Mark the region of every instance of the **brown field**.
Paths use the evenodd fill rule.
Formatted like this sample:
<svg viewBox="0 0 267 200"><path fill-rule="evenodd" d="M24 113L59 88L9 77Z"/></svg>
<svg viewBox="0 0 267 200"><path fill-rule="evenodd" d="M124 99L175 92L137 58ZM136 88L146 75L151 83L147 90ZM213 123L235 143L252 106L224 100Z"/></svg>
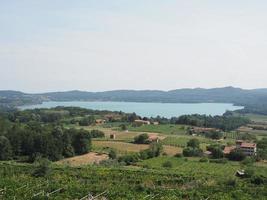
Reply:
<svg viewBox="0 0 267 200"><path fill-rule="evenodd" d="M58 164L63 164L73 166L78 166L91 164L98 163L103 160L107 160L108 159L108 155L104 154L100 154L92 152L82 155L69 158L64 159L56 162Z"/></svg>
<svg viewBox="0 0 267 200"><path fill-rule="evenodd" d="M104 148L106 147L115 149L118 153L123 154L134 152L139 152L141 151L149 148L149 145L147 144L135 144L123 142L109 141L93 141L93 144L94 148L98 149L100 148ZM176 153L180 153L182 152L182 148L170 146L168 145L163 145L163 152L164 152L168 155L175 155Z"/></svg>

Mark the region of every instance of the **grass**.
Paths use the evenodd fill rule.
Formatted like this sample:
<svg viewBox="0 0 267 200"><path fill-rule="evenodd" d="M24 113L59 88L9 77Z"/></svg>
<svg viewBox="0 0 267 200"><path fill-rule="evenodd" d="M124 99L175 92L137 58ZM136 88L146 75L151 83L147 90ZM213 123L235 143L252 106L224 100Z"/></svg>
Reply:
<svg viewBox="0 0 267 200"><path fill-rule="evenodd" d="M165 125L161 125L162 124L158 125L144 125L139 127L135 127L131 126L128 127L129 131L146 132L159 133L169 135L182 135L186 134L186 126L180 125L169 125L171 124Z"/></svg>
<svg viewBox="0 0 267 200"><path fill-rule="evenodd" d="M199 162L199 158L189 158L185 160L185 158L180 158L164 156L165 157L159 157L146 160L143 161L138 163L140 167L141 166L148 168L154 169L158 169L162 168L163 163L167 162L168 161L172 163L172 170L177 171L181 173L191 174L193 176L203 176L207 175L214 176L223 176L234 177L235 175L236 170L245 168L242 166L237 162L232 162L228 161L227 163L223 164L217 163L203 162ZM267 172L266 167L257 167L256 172L258 174L264 175L267 176Z"/></svg>

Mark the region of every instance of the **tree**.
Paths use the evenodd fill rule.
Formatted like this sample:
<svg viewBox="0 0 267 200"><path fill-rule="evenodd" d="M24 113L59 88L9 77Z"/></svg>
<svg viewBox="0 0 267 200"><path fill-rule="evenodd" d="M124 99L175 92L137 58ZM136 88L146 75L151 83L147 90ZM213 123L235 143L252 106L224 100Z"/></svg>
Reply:
<svg viewBox="0 0 267 200"><path fill-rule="evenodd" d="M91 148L91 137L90 132L83 130L77 130L79 131L74 131L72 146L73 146L75 153L79 155L84 154L89 152Z"/></svg>
<svg viewBox="0 0 267 200"><path fill-rule="evenodd" d="M12 155L12 151L10 143L8 139L9 138L7 138L4 136L0 136L0 160L8 160L10 159Z"/></svg>
<svg viewBox="0 0 267 200"><path fill-rule="evenodd" d="M245 159L247 157L245 155L242 151L238 150L234 150L236 151L231 151L229 155L228 156L229 160L237 161L241 161Z"/></svg>
<svg viewBox="0 0 267 200"><path fill-rule="evenodd" d="M200 146L200 143L198 139L192 138L194 139L190 139L187 144L188 147L197 148L201 147Z"/></svg>
<svg viewBox="0 0 267 200"><path fill-rule="evenodd" d="M36 169L33 171L32 175L36 177L45 177L49 175L51 170L50 168L50 164L51 164L49 160L45 158L42 158L38 157L35 162Z"/></svg>
<svg viewBox="0 0 267 200"><path fill-rule="evenodd" d="M90 116L88 117L84 117L80 122L79 120L79 125L82 126L87 126L91 125L95 123L95 119L94 116Z"/></svg>
<svg viewBox="0 0 267 200"><path fill-rule="evenodd" d="M148 142L148 138L149 138L148 134L144 133L145 134L141 134L135 137L134 139L134 143L139 144L147 144Z"/></svg>

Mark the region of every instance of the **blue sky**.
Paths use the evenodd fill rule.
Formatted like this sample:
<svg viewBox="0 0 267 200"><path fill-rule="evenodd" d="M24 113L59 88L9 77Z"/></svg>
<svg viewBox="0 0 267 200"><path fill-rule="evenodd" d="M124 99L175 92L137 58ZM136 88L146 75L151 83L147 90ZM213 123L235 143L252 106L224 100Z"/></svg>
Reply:
<svg viewBox="0 0 267 200"><path fill-rule="evenodd" d="M0 0L0 89L12 89L33 92L68 90L77 89L91 91L98 91L118 89L159 89L166 90L178 88L210 87L221 87L230 85L245 88L258 88L267 87L266 75L267 71L267 2L263 0L237 0L233 1L227 0L222 1L216 0L103 0L77 0L73 1L61 0L14 0L10 1Z"/></svg>

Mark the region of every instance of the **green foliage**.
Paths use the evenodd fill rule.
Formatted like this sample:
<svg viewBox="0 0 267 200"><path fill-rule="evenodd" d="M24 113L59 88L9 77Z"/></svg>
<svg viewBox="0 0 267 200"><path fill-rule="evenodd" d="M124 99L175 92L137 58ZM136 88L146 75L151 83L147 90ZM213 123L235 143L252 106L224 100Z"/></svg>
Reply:
<svg viewBox="0 0 267 200"><path fill-rule="evenodd" d="M201 147L200 146L200 143L198 139L192 138L194 139L190 139L187 144L188 147L197 148Z"/></svg>
<svg viewBox="0 0 267 200"><path fill-rule="evenodd" d="M8 138L7 138L4 136L0 136L0 160L7 160L11 159L12 153L12 149L9 141Z"/></svg>
<svg viewBox="0 0 267 200"><path fill-rule="evenodd" d="M110 159L116 159L117 157L117 152L113 149L110 150L108 155Z"/></svg>
<svg viewBox="0 0 267 200"><path fill-rule="evenodd" d="M185 115L181 116L177 119L175 123L178 124L183 124L195 126L205 127L209 127L216 128L220 129L224 131L228 131L233 130L243 125L245 125L249 123L250 121L249 119L242 117L237 116L233 116L232 114L229 115L227 114L223 116L210 116L194 114L195 115ZM215 137L219 137L221 135L212 135Z"/></svg>
<svg viewBox="0 0 267 200"><path fill-rule="evenodd" d="M201 162L209 162L209 159L205 157L203 157L198 161Z"/></svg>
<svg viewBox="0 0 267 200"><path fill-rule="evenodd" d="M92 130L90 133L92 138L101 138L105 137L105 133L103 131L97 130Z"/></svg>
<svg viewBox="0 0 267 200"><path fill-rule="evenodd" d="M215 144L217 145L211 145L207 147L207 150L211 152L212 154L212 158L216 159L223 158L224 156L223 149L222 151L222 146Z"/></svg>
<svg viewBox="0 0 267 200"><path fill-rule="evenodd" d="M40 157L34 162L36 163L34 163L36 167L32 174L33 176L38 177L45 177L49 176L49 175L51 171L50 164L51 164L49 160L45 158L40 158Z"/></svg>
<svg viewBox="0 0 267 200"><path fill-rule="evenodd" d="M172 162L168 161L164 162L162 165L162 167L167 168L172 168L173 167Z"/></svg>
<svg viewBox="0 0 267 200"><path fill-rule="evenodd" d="M187 147L183 149L183 156L188 157L195 157L202 156L202 152L203 153L201 149L197 148Z"/></svg>
<svg viewBox="0 0 267 200"><path fill-rule="evenodd" d="M139 144L147 144L148 142L148 138L149 138L148 134L144 133L145 134L141 134L135 137L134 139L134 143Z"/></svg>
<svg viewBox="0 0 267 200"><path fill-rule="evenodd" d="M85 117L80 120L79 123L80 126L87 126L91 125L95 123L95 119L94 116L88 116L90 117Z"/></svg>
<svg viewBox="0 0 267 200"><path fill-rule="evenodd" d="M247 157L245 155L242 151L236 150L233 151L232 150L228 156L229 160L236 161L241 161L245 159Z"/></svg>
<svg viewBox="0 0 267 200"><path fill-rule="evenodd" d="M73 134L72 145L74 149L75 154L81 155L82 154L88 153L91 149L91 136L90 132L84 130L80 130L72 129Z"/></svg>

